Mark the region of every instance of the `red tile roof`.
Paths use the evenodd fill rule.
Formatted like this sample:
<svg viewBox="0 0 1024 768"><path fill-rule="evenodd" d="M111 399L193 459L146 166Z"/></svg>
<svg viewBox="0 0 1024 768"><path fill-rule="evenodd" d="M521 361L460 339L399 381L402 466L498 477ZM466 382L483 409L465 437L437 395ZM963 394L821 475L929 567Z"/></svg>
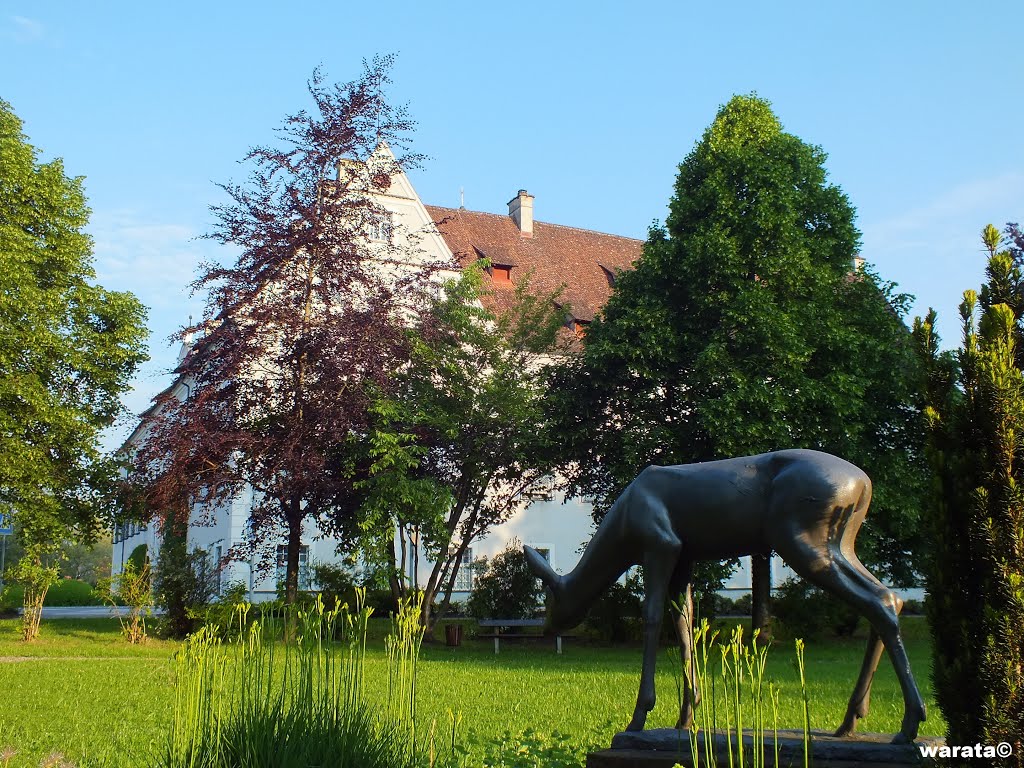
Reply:
<svg viewBox="0 0 1024 768"><path fill-rule="evenodd" d="M510 266L513 284L530 274L531 292L549 293L564 285L560 302L571 306L571 313L576 320L589 322L607 300L612 290L609 277L619 271L630 269L641 253L643 241L565 226L534 221L532 237L522 237L516 224L509 216L433 206L426 206L446 243L463 266L480 258L488 258L492 264ZM492 310L500 312L511 304L512 292L506 287L487 285L494 290L484 301Z"/></svg>

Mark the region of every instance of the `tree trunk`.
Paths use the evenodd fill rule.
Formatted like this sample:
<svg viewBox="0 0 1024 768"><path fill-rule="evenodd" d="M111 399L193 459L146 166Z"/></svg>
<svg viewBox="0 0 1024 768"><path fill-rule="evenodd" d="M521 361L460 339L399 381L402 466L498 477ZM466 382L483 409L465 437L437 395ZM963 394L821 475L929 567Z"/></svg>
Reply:
<svg viewBox="0 0 1024 768"><path fill-rule="evenodd" d="M288 504L288 513L286 517L288 527L287 536L285 584L285 608L286 612L285 631L285 641L290 642L295 638L297 626L297 615L294 609L297 603L299 574L299 559L301 547L302 519L299 497L292 496Z"/></svg>
<svg viewBox="0 0 1024 768"><path fill-rule="evenodd" d="M391 566L388 573L388 578L393 602L397 605L405 596L404 578L400 575L400 570L394 566L397 561L397 555L393 538L387 545Z"/></svg>
<svg viewBox="0 0 1024 768"><path fill-rule="evenodd" d="M770 620L771 572L770 555L751 555L752 620L752 630L760 630L759 639L767 639L771 636Z"/></svg>
<svg viewBox="0 0 1024 768"><path fill-rule="evenodd" d="M427 626L427 632L432 634L435 624L446 616L450 607L451 597L453 589L459 570L462 565L462 559L464 554L470 543L470 540L465 540L460 546L457 552L445 586L443 600L436 615L433 616L432 623Z"/></svg>

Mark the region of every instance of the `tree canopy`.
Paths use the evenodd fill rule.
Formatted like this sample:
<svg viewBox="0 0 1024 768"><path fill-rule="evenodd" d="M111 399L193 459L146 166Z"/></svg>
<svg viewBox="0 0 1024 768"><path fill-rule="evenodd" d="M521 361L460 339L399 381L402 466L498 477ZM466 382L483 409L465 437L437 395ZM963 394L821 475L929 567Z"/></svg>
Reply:
<svg viewBox="0 0 1024 768"><path fill-rule="evenodd" d="M0 101L0 510L10 514L21 541L31 555L34 546L57 547L68 536L91 541L109 518L116 466L100 448L100 435L121 411L120 397L138 365L146 359L145 309L131 293L108 291L96 283L91 241L85 230L89 214L81 178L68 178L61 159L40 163L37 151L22 133L22 123L7 103Z"/></svg>
<svg viewBox="0 0 1024 768"><path fill-rule="evenodd" d="M350 83L327 85L318 70L308 85L316 109L287 117L281 130L281 146L253 148L244 158L253 167L247 183L222 185L231 202L213 208L217 221L210 238L238 250L234 263L206 265L193 286L209 294L205 317L179 335L194 342L178 373L188 390L182 401L171 391L159 398L134 465L150 514L188 516L190 510L209 513L252 490L248 532L250 546L272 561L278 542L286 541L286 599L296 600L303 524L316 522L325 533L356 507L359 443L365 437L374 393L391 390L393 373L409 358L405 330L410 312L416 314L431 265L415 266L412 241L375 199L401 170L417 163L417 155L402 154L413 125L404 108L392 106L385 96L391 57L366 62L361 76Z"/></svg>
<svg viewBox="0 0 1024 768"><path fill-rule="evenodd" d="M727 103L680 166L665 226L654 225L634 270L618 275L612 297L588 330L581 358L561 371L555 389L572 394L555 405L568 439L575 488L598 499L599 514L647 464L677 464L800 446L829 451L861 464L875 480L875 499L865 542L865 560L883 564L889 576L901 582L913 579L917 488L914 357L901 316L908 300L866 267L854 267L860 243L850 200L826 176L824 151L784 131L768 103L755 96L737 96Z"/></svg>

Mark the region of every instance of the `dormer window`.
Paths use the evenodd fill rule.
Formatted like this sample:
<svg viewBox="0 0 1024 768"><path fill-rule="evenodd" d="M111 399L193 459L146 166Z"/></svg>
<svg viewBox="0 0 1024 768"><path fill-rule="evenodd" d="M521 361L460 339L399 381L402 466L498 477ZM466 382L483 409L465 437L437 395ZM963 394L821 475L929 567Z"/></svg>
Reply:
<svg viewBox="0 0 1024 768"><path fill-rule="evenodd" d="M491 267L491 272L492 280L495 285L500 285L511 286L512 283L510 274L512 266L506 265L500 265L496 264Z"/></svg>
<svg viewBox="0 0 1024 768"><path fill-rule="evenodd" d="M585 336L590 322L573 318L571 328L577 339L583 339Z"/></svg>

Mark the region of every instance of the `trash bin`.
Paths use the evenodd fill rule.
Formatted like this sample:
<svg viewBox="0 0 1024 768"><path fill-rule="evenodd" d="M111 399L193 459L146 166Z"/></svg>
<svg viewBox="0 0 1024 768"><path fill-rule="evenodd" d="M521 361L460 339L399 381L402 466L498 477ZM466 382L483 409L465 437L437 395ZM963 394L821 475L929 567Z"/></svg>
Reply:
<svg viewBox="0 0 1024 768"><path fill-rule="evenodd" d="M445 625L446 647L458 647L461 645L462 633L463 628L461 624L451 623Z"/></svg>

